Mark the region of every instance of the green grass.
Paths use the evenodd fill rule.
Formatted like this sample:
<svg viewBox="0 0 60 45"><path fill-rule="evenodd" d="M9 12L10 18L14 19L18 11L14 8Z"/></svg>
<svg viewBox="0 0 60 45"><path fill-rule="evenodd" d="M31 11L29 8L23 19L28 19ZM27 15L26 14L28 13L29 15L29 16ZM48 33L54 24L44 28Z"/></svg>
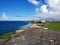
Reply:
<svg viewBox="0 0 60 45"><path fill-rule="evenodd" d="M60 31L60 23L47 23L46 26L48 29L56 31Z"/></svg>
<svg viewBox="0 0 60 45"><path fill-rule="evenodd" d="M6 38L7 37L15 33L16 32L10 32L8 33L1 36L0 35L0 39Z"/></svg>

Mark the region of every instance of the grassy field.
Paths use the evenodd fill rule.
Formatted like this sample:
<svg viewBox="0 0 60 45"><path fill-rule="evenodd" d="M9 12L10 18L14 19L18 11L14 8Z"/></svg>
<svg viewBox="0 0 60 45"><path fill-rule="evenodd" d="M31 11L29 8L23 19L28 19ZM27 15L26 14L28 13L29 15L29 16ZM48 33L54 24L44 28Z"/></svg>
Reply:
<svg viewBox="0 0 60 45"><path fill-rule="evenodd" d="M60 31L60 23L47 23L46 26L48 29L56 31Z"/></svg>

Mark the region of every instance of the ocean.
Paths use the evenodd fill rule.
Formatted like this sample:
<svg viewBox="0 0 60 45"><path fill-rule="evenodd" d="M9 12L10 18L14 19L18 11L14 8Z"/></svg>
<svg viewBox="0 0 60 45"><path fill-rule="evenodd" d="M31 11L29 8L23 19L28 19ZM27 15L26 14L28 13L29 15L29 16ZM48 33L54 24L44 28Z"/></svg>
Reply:
<svg viewBox="0 0 60 45"><path fill-rule="evenodd" d="M28 21L0 21L0 36L7 33L11 32L15 32L15 31L20 29L23 28L24 28L30 25L30 22Z"/></svg>

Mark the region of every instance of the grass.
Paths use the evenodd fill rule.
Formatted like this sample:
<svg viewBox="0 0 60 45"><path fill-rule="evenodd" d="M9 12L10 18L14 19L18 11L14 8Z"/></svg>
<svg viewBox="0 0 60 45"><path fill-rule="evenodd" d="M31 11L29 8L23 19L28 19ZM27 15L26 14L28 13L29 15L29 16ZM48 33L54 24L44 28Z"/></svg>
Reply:
<svg viewBox="0 0 60 45"><path fill-rule="evenodd" d="M60 23L47 23L45 27L46 27L51 30L58 31L60 31Z"/></svg>
<svg viewBox="0 0 60 45"><path fill-rule="evenodd" d="M0 35L0 39L6 38L7 37L15 33L16 32L10 32L8 33L1 36Z"/></svg>

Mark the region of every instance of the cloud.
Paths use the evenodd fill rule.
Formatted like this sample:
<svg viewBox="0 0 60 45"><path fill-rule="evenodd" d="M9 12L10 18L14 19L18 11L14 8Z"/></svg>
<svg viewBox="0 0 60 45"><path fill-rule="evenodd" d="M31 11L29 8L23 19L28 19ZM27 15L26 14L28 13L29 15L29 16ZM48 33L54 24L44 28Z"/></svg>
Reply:
<svg viewBox="0 0 60 45"><path fill-rule="evenodd" d="M38 5L40 3L38 1L34 0L26 0L29 2L35 5Z"/></svg>
<svg viewBox="0 0 60 45"><path fill-rule="evenodd" d="M8 20L8 17L4 11L2 14L2 19L4 20Z"/></svg>
<svg viewBox="0 0 60 45"><path fill-rule="evenodd" d="M40 8L41 12L44 13L48 13L47 5L42 5Z"/></svg>
<svg viewBox="0 0 60 45"><path fill-rule="evenodd" d="M60 9L60 0L45 0L47 4L52 11L58 11L59 13Z"/></svg>
<svg viewBox="0 0 60 45"><path fill-rule="evenodd" d="M45 0L47 4L51 7L53 7L53 8L57 6L60 0Z"/></svg>
<svg viewBox="0 0 60 45"><path fill-rule="evenodd" d="M60 16L60 0L46 0L46 2L50 9L47 16L49 15L50 18L54 19L58 19Z"/></svg>
<svg viewBox="0 0 60 45"><path fill-rule="evenodd" d="M51 20L55 20L53 19L58 20L60 19L59 16L60 18L60 0L45 0L47 4L48 5L44 5L40 6L40 11L42 12L40 12L38 17L37 18L41 17L40 18L41 20L44 19L45 20L49 20L47 19ZM46 8L49 7L48 9ZM36 15L37 15L37 14L36 13Z"/></svg>
<svg viewBox="0 0 60 45"><path fill-rule="evenodd" d="M53 19L51 20L56 19L54 20L58 19L59 21L60 17L60 0L44 0L46 4L44 4L40 6L38 5L41 3L35 0L28 0L29 2L35 5L37 5L36 8L35 12L36 10L36 16L35 14L36 19L40 20L38 19L43 20L41 19L48 20L49 18L49 20ZM41 1L43 0L39 0ZM38 7L37 8L37 6L38 6ZM49 7L49 8L48 9L48 7Z"/></svg>

